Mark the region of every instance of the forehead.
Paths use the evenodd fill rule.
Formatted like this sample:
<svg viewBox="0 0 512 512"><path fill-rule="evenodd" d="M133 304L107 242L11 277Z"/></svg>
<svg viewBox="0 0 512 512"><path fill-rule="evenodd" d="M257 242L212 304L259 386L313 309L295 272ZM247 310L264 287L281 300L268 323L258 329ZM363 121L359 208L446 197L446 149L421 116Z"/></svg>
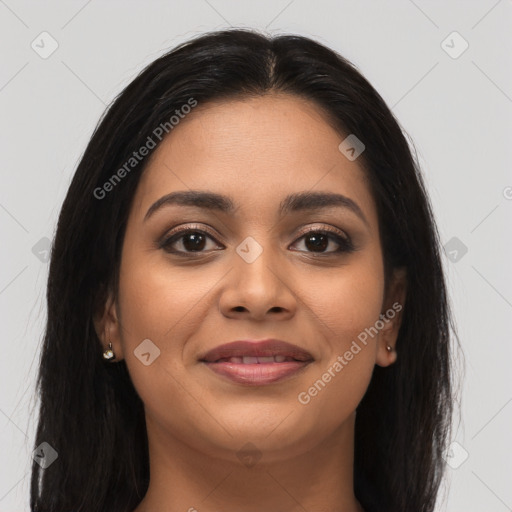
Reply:
<svg viewBox="0 0 512 512"><path fill-rule="evenodd" d="M260 214L277 209L285 195L307 191L337 192L349 197L358 203L371 224L377 224L375 207L362 165L345 157L338 148L345 136L333 128L322 110L314 103L299 97L283 94L270 94L261 97L200 104L178 123L154 151L139 184L134 205L138 205L143 216L152 203L167 193L179 190L206 190L231 196L241 212L256 211Z"/></svg>

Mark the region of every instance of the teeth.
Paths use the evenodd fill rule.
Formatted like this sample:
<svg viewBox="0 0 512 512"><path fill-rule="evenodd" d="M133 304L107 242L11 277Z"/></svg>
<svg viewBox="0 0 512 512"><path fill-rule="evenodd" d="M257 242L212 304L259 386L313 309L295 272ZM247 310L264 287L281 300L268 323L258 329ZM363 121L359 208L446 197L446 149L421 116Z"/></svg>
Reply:
<svg viewBox="0 0 512 512"><path fill-rule="evenodd" d="M281 363L287 361L296 361L291 357L280 355L275 356L253 356L233 357L220 359L218 362L228 362L236 364L250 364L273 363Z"/></svg>
<svg viewBox="0 0 512 512"><path fill-rule="evenodd" d="M275 360L273 356L264 356L266 357L261 356L263 357L259 357L255 358L260 362L258 363L271 363L275 362Z"/></svg>

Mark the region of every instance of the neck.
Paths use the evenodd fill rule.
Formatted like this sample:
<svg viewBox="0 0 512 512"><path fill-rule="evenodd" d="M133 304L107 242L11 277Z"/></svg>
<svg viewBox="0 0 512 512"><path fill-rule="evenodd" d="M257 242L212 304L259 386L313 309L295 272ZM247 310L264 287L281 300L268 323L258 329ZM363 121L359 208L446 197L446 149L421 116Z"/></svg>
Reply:
<svg viewBox="0 0 512 512"><path fill-rule="evenodd" d="M276 511L287 512L310 510L321 512L365 512L353 494L353 448L355 413L340 427L312 449L289 458L277 452L265 452L254 465L215 457L181 442L162 429L150 418L146 417L150 463L150 483L146 495L134 512L212 512L220 510L224 512L235 512L242 509L246 512Z"/></svg>

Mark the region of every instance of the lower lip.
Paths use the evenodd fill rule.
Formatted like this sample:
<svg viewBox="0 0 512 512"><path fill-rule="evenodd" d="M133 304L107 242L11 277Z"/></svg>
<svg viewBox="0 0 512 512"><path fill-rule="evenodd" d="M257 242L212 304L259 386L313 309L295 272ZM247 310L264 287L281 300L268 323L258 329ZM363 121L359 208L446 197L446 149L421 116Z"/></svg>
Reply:
<svg viewBox="0 0 512 512"><path fill-rule="evenodd" d="M303 361L289 361L291 362L273 363L262 363L250 364L222 362L218 363L210 362L204 362L204 364L217 374L224 376L237 383L254 386L265 385L280 381L295 374L307 366L311 361L301 362Z"/></svg>

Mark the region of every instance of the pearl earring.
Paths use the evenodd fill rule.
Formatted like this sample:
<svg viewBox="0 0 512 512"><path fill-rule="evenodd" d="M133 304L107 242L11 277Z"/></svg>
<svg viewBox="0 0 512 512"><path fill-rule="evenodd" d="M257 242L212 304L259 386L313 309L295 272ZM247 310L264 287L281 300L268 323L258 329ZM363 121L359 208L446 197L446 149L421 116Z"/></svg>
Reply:
<svg viewBox="0 0 512 512"><path fill-rule="evenodd" d="M112 349L112 345L110 341L109 342L109 348L104 351L103 354L103 358L106 360L111 360L115 359L115 355Z"/></svg>

